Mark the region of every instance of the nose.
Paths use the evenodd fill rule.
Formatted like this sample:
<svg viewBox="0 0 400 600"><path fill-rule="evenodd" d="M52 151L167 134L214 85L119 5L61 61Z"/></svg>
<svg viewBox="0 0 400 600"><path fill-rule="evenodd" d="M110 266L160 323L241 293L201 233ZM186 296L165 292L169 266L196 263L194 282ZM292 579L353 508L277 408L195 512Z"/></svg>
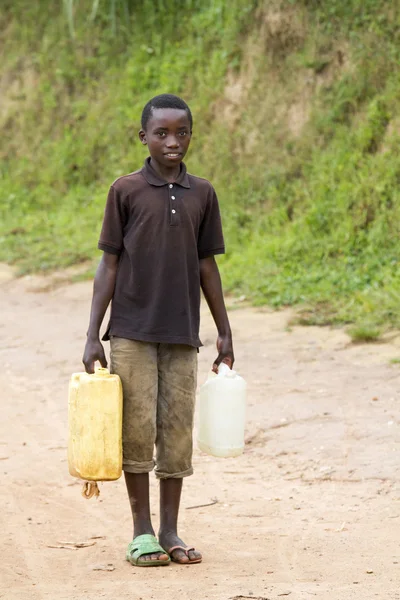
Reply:
<svg viewBox="0 0 400 600"><path fill-rule="evenodd" d="M176 137L174 136L169 136L167 139L166 146L169 148L177 148L179 147L179 143Z"/></svg>

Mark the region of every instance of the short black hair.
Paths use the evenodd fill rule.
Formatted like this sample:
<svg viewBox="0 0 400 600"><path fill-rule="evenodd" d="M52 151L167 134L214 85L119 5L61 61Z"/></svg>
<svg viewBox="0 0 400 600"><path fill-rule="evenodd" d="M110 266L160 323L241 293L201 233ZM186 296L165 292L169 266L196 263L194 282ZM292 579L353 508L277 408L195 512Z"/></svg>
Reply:
<svg viewBox="0 0 400 600"><path fill-rule="evenodd" d="M152 98L144 107L141 118L141 126L143 130L145 130L151 117L153 109L170 108L174 109L185 110L188 116L190 124L190 130L192 130L193 120L190 109L186 102L179 97L172 94L162 94Z"/></svg>

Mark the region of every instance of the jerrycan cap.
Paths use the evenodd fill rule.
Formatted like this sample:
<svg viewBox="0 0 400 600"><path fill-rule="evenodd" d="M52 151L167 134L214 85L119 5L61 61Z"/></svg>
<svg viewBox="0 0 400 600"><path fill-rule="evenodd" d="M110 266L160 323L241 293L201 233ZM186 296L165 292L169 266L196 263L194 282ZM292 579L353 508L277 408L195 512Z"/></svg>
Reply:
<svg viewBox="0 0 400 600"><path fill-rule="evenodd" d="M96 367L95 370L95 375L104 377L110 374L108 368L100 367Z"/></svg>

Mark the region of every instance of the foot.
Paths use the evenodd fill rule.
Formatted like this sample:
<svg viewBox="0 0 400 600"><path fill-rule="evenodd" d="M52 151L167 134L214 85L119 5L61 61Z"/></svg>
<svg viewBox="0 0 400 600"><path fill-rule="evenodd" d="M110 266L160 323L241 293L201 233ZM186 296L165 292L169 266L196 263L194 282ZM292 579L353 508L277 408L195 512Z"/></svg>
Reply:
<svg viewBox="0 0 400 600"><path fill-rule="evenodd" d="M202 559L202 555L199 551L192 549L186 552L183 550L177 548L170 553L170 557L172 561L182 564L189 564L192 562L200 562ZM170 548L177 546L187 547L187 545L178 537L176 533L168 532L159 532L159 542L164 549L168 552Z"/></svg>
<svg viewBox="0 0 400 600"><path fill-rule="evenodd" d="M168 562L168 554L164 553L160 553L146 554L141 556L138 562L140 563L153 562L160 560L163 561Z"/></svg>
<svg viewBox="0 0 400 600"><path fill-rule="evenodd" d="M137 560L137 565L150 563L158 561L163 561L168 564L169 560L169 555L165 552L159 552L145 553L140 555L140 556ZM138 536L134 537L133 542L139 538L140 538L139 534ZM150 535L154 535L152 532ZM156 538L154 541L156 542Z"/></svg>

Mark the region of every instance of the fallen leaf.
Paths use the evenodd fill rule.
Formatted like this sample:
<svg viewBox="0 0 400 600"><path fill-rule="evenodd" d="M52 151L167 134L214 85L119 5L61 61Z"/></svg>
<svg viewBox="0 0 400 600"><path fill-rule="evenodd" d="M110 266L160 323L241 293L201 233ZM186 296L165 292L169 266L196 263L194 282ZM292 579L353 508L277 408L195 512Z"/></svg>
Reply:
<svg viewBox="0 0 400 600"><path fill-rule="evenodd" d="M111 564L101 565L103 564L95 565L92 568L92 570L97 571L113 571L115 570L115 566L114 565L110 563Z"/></svg>
<svg viewBox="0 0 400 600"><path fill-rule="evenodd" d="M76 550L79 548L74 547L59 545L47 545L47 548L64 549L72 550Z"/></svg>
<svg viewBox="0 0 400 600"><path fill-rule="evenodd" d="M51 548L64 549L75 550L87 547L93 546L97 543L94 541L92 542L58 542L58 545L49 545L46 547Z"/></svg>
<svg viewBox="0 0 400 600"><path fill-rule="evenodd" d="M76 542L60 541L59 544L68 546L72 546L76 548L82 548L92 546L96 544L96 542L95 541L91 542L90 541L84 542Z"/></svg>
<svg viewBox="0 0 400 600"><path fill-rule="evenodd" d="M254 600L270 600L269 598L265 597L256 597L252 595L248 596L240 595L239 596L231 597L230 600L245 600L249 599Z"/></svg>

